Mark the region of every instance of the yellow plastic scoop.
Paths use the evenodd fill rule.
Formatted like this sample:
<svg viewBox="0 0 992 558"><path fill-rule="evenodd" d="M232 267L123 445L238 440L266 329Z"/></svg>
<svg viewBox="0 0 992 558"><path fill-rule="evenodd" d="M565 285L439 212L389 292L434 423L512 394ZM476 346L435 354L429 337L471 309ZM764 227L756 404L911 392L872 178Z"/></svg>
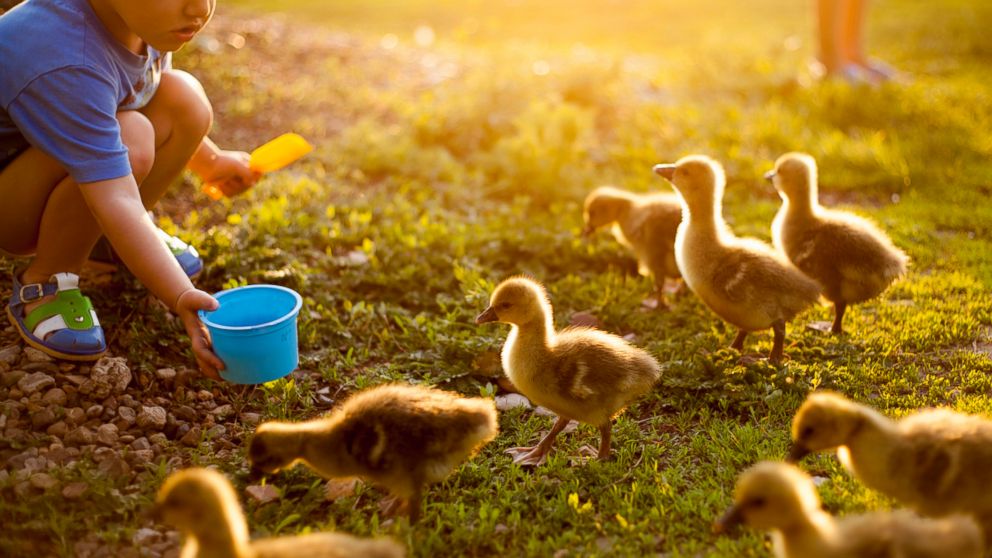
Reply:
<svg viewBox="0 0 992 558"><path fill-rule="evenodd" d="M283 168L307 154L313 150L313 146L297 133L285 133L255 149L250 155L249 166L252 171L259 173L267 173ZM225 195L217 183L209 183L204 185L203 192L216 201Z"/></svg>

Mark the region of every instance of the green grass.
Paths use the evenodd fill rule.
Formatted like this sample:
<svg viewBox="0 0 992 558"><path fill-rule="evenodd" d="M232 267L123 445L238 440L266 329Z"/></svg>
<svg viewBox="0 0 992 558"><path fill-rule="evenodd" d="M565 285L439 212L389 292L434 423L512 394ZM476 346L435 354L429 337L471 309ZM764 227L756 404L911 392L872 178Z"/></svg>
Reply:
<svg viewBox="0 0 992 558"><path fill-rule="evenodd" d="M176 61L202 79L216 106L219 143L246 148L292 128L318 143L316 154L290 171L271 176L242 198L215 204L194 193L196 212L185 214L190 188L167 199L159 218L198 246L209 264L200 286L210 291L243 282L274 282L296 288L307 300L300 322L302 366L322 379L234 394L245 406L270 418L306 418L318 413L312 390L325 385L342 393L389 381L425 382L472 395L492 392L497 375L482 363L504 341L506 327L473 325L495 283L509 274L528 273L548 284L560 326L576 311L592 311L611 332L630 333L664 365L658 387L617 421L613 461L573 465L581 445L598 443L592 427L562 436L549 463L532 472L513 465L503 449L533 442L552 420L517 411L502 414L500 436L448 480L430 490L423 522L411 528L379 518L377 488L328 504L314 475L298 469L270 480L284 492L281 502L248 509L253 532L264 535L330 528L364 535L390 534L409 544L415 556L551 556L562 549L572 556L768 556L761 535L716 539L708 525L728 505L736 473L756 461L784 456L791 414L811 388L833 388L895 415L932 404L992 415L992 360L970 349L992 326L992 111L986 2L959 0L935 4L883 0L870 4L869 25L871 50L914 75L912 83L864 90L835 84L805 85L795 79L811 53L812 3L706 1L697 12L675 2L297 2L278 3L291 19L252 28L237 23L253 12L225 10L212 26L247 36L245 49L188 49ZM735 333L690 295L667 313L642 313L639 303L650 287L624 251L605 235L581 242L581 198L594 186L608 182L639 191L667 188L650 167L698 151L722 160L729 178L724 212L736 232L766 239L779 198L760 177L783 151L799 149L818 157L823 199L876 220L913 259L912 272L877 300L851 309L846 320L850 335L839 340L802 327L809 321L829 319L829 308L814 308L789 325L786 365L742 364L727 346ZM5 514L68 546L86 530L125 540L141 523L135 517L165 473L161 464L134 495L109 486L77 505L50 494ZM121 278L109 292L90 292L121 353L140 371L192 364L179 329L151 308L132 315L114 301L141 299L140 286ZM829 479L819 490L830 512L847 513L893 505L852 480L831 457L817 457L805 468ZM175 446L184 464L215 464L245 485L242 448L223 456ZM424 24L437 32L432 46L413 45L414 27ZM770 334L752 336L749 350L769 350ZM400 44L383 49L379 38L393 32ZM263 10L273 3L245 0L232 3ZM78 521L47 520L51 509ZM227 425L246 438L251 428Z"/></svg>

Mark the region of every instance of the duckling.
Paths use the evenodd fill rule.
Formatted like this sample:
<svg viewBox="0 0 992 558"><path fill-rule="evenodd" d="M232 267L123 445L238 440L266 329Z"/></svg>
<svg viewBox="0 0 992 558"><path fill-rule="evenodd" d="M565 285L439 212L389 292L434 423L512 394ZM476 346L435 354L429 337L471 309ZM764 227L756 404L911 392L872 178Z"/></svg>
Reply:
<svg viewBox="0 0 992 558"><path fill-rule="evenodd" d="M992 516L992 420L943 409L925 410L896 421L868 407L831 392L814 392L809 395L794 417L792 427L793 446L787 459L796 463L809 453L836 449L845 467L867 486L890 496L923 515L942 516L958 512L973 514L990 528Z"/></svg>
<svg viewBox="0 0 992 558"><path fill-rule="evenodd" d="M533 402L549 409L558 415L558 419L548 434L535 447L524 447L508 450L515 462L525 465L538 465L543 463L557 435L573 420L599 427L601 437L598 458L605 461L610 454L612 420L635 398L647 392L660 377L660 366L650 354L629 344L620 337L588 327L572 327L556 332L553 323L553 311L546 290L540 283L525 277L515 277L503 281L493 292L489 307L477 317L476 323L500 322L512 324L512 328L502 350L501 358L504 371L516 388Z"/></svg>
<svg viewBox="0 0 992 558"><path fill-rule="evenodd" d="M722 218L722 200L725 183L724 172L720 164L708 157L696 155L682 158L673 165L656 165L653 170L673 183L682 201L683 217L677 233L675 246L677 263L688 286L712 310L723 319L738 328L739 332L731 347L741 352L748 332L772 328L775 339L768 360L777 363L782 359L786 322L818 300L821 288L770 246L757 239L735 237Z"/></svg>
<svg viewBox="0 0 992 558"><path fill-rule="evenodd" d="M401 558L406 555L403 547L390 539L362 539L339 533L320 533L291 537L282 537L250 541L246 521L234 490L229 481L217 471L200 468L192 468L179 471L171 475L160 488L150 515L156 520L175 526L185 535L186 541L181 552L181 558L346 558L358 556L373 558Z"/></svg>
<svg viewBox="0 0 992 558"><path fill-rule="evenodd" d="M421 497L425 485L440 482L459 465L496 436L498 429L496 409L492 399L465 398L453 393L422 386L391 384L365 390L352 396L325 417L299 423L267 422L259 425L250 443L248 455L254 473L271 474L301 462L325 478L359 477L383 486L397 499L395 508L406 508L412 524L419 518Z"/></svg>
<svg viewBox="0 0 992 558"><path fill-rule="evenodd" d="M776 462L761 462L740 474L735 491L734 504L714 526L714 531L718 533L738 523L745 523L757 529L771 530L775 555L779 558L858 558L897 557L932 558L982 558L983 540L980 530L971 518L960 515L938 520L921 518L905 510L870 513L836 520L822 509L814 484L808 476L793 466Z"/></svg>
<svg viewBox="0 0 992 558"><path fill-rule="evenodd" d="M777 159L774 169L764 176L771 180L783 199L783 203L772 224L773 244L803 272L821 284L825 298L834 303L835 315L831 331L836 334L842 334L842 321L845 310L849 305L865 301L877 296L906 271L909 258L887 236L868 220L844 211L826 209L819 205L817 193L817 166L814 158L804 153L788 153Z"/></svg>
<svg viewBox="0 0 992 558"><path fill-rule="evenodd" d="M681 219L681 206L676 195L668 193L638 194L608 186L602 186L591 192L584 201L584 236L589 236L601 227L612 225L613 236L622 245L633 251L638 261L640 275L653 277L659 308L667 307L664 292L666 278L680 279L681 275L676 264L674 253L674 244L676 232Z"/></svg>

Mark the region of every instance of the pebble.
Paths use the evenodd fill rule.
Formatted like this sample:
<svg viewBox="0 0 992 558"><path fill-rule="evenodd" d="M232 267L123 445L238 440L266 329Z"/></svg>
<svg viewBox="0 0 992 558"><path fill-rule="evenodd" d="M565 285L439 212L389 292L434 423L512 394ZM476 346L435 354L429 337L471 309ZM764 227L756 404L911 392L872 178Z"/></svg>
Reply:
<svg viewBox="0 0 992 558"><path fill-rule="evenodd" d="M26 376L26 372L22 370L14 370L12 371L3 373L0 377L0 384L4 387L10 387L18 383L19 380Z"/></svg>
<svg viewBox="0 0 992 558"><path fill-rule="evenodd" d="M65 421L58 421L51 425L47 428L46 433L57 438L61 439L65 437L68 432L68 427Z"/></svg>
<svg viewBox="0 0 992 558"><path fill-rule="evenodd" d="M91 444L94 442L95 437L92 431L88 428L84 426L80 426L69 432L65 435L64 440L66 444L77 446Z"/></svg>
<svg viewBox="0 0 992 558"><path fill-rule="evenodd" d="M161 534L153 529L147 528L141 528L136 531L132 538L132 543L139 546L145 546L156 542L161 539Z"/></svg>
<svg viewBox="0 0 992 558"><path fill-rule="evenodd" d="M130 408L130 407L122 405L118 408L117 413L121 420L125 421L126 423L131 424L135 423L137 415L134 409Z"/></svg>
<svg viewBox="0 0 992 558"><path fill-rule="evenodd" d="M38 391L46 389L53 386L55 382L54 378L42 372L36 372L23 376L17 383L18 388L25 394L29 395Z"/></svg>
<svg viewBox="0 0 992 558"><path fill-rule="evenodd" d="M54 423L56 422L56 415L51 408L45 408L31 414L31 421L33 429L37 431L44 430Z"/></svg>
<svg viewBox="0 0 992 558"><path fill-rule="evenodd" d="M42 401L47 404L51 404L60 406L64 406L67 401L67 395L65 391L57 386L47 391L42 398Z"/></svg>
<svg viewBox="0 0 992 558"><path fill-rule="evenodd" d="M21 352L21 348L19 344L12 344L14 345L9 345L0 349L0 361L13 366L17 361Z"/></svg>
<svg viewBox="0 0 992 558"><path fill-rule="evenodd" d="M495 401L496 408L501 411L505 411L516 408L531 409L531 402L524 396L520 394L512 393L511 394L496 396Z"/></svg>
<svg viewBox="0 0 992 558"><path fill-rule="evenodd" d="M46 473L36 473L30 476L29 482L35 487L43 490L47 490L58 485L58 481L54 478Z"/></svg>
<svg viewBox="0 0 992 558"><path fill-rule="evenodd" d="M251 499L260 504L264 504L279 499L280 495L278 490L275 486L267 484L263 486L259 485L251 485L245 488L245 494Z"/></svg>
<svg viewBox="0 0 992 558"><path fill-rule="evenodd" d="M117 427L113 424L103 424L96 430L96 441L100 444L111 447L117 445L119 432Z"/></svg>
<svg viewBox="0 0 992 558"><path fill-rule="evenodd" d="M89 486L87 483L81 482L74 482L65 486L62 491L62 496L69 500L74 500L80 498L88 490Z"/></svg>
<svg viewBox="0 0 992 558"><path fill-rule="evenodd" d="M255 425L261 422L261 416L259 413L249 412L241 413L240 422L246 425Z"/></svg>
<svg viewBox="0 0 992 558"><path fill-rule="evenodd" d="M137 416L136 421L138 426L145 430L160 430L166 426L167 414L165 409L159 406L142 406L140 411Z"/></svg>
<svg viewBox="0 0 992 558"><path fill-rule="evenodd" d="M165 444L168 440L168 438L165 434L161 433L155 433L147 437L152 444L159 445Z"/></svg>
<svg viewBox="0 0 992 558"><path fill-rule="evenodd" d="M43 352L32 347L25 347L23 350L24 354L29 362L35 363L48 362L53 362L53 358Z"/></svg>
<svg viewBox="0 0 992 558"><path fill-rule="evenodd" d="M174 368L162 368L156 370L155 374L157 378L165 382L171 382L175 379L177 374Z"/></svg>
<svg viewBox="0 0 992 558"><path fill-rule="evenodd" d="M202 436L202 432L199 426L193 426L183 435L179 441L183 445L189 447L197 447L199 444Z"/></svg>
<svg viewBox="0 0 992 558"><path fill-rule="evenodd" d="M94 404L87 408L86 413L86 417L91 419L98 418L103 414L104 410L104 405Z"/></svg>
<svg viewBox="0 0 992 558"><path fill-rule="evenodd" d="M99 383L109 385L112 393L118 394L123 393L132 379L132 374L124 357L102 357L93 367L91 373L91 379Z"/></svg>

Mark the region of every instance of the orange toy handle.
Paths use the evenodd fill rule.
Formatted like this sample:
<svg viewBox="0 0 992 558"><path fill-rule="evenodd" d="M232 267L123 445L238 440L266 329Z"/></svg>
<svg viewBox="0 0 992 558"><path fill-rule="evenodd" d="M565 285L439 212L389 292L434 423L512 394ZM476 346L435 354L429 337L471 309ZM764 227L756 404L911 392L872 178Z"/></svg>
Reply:
<svg viewBox="0 0 992 558"><path fill-rule="evenodd" d="M297 133L285 133L255 149L250 155L249 166L253 172L263 173L271 172L282 168L299 159L313 150L313 146ZM205 183L202 191L213 200L219 200L224 194L218 183Z"/></svg>

